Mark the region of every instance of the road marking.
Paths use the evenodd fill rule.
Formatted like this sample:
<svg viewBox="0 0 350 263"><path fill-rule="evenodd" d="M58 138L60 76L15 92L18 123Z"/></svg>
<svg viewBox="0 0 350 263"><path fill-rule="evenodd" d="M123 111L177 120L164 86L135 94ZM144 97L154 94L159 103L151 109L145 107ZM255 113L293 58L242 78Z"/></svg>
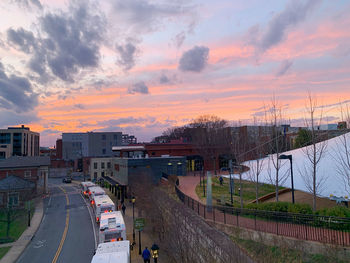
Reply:
<svg viewBox="0 0 350 263"><path fill-rule="evenodd" d="M54 257L52 261L52 263L56 263L61 252L64 242L65 241L68 230L69 224L69 209L67 209L66 218L65 226L63 234L58 248ZM69 205L69 199L67 194L65 190L60 186L58 187L65 193L66 201L67 205Z"/></svg>
<svg viewBox="0 0 350 263"><path fill-rule="evenodd" d="M89 213L93 229L95 244L95 250L97 247L97 239L96 234L95 225L90 209L89 205L86 201L86 200L80 192L80 195L85 203Z"/></svg>

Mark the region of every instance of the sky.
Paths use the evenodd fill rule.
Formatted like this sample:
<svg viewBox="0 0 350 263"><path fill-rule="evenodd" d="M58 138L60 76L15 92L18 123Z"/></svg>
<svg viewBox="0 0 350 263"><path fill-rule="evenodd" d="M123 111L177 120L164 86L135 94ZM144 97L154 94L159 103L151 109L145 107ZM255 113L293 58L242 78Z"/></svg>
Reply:
<svg viewBox="0 0 350 263"><path fill-rule="evenodd" d="M334 123L341 120L339 106L350 102L350 16L350 1L292 0L288 1L274 0L224 1L175 0L169 1L127 0L1 0L0 5L0 128L23 124L40 133L42 146L53 146L63 132L116 131L135 135L139 141L149 141L169 127L183 125L200 115L208 114L216 115L229 121L244 124L262 122L264 109L268 109L272 99L276 100L282 109L285 122L295 126L302 126L306 113L305 107L308 94L312 94L322 113L324 123Z"/></svg>

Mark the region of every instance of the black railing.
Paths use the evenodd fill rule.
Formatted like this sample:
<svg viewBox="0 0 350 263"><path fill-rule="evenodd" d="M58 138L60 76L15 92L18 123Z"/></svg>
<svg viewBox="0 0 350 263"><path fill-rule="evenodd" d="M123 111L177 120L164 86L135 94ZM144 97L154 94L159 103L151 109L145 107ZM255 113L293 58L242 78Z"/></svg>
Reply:
<svg viewBox="0 0 350 263"><path fill-rule="evenodd" d="M190 208L205 219L220 223L242 227L249 229L300 239L320 242L343 246L350 246L350 219L328 216L323 216L308 214L301 214L270 211L245 209L221 206L213 206L209 207L186 195L175 185L176 192L179 199Z"/></svg>

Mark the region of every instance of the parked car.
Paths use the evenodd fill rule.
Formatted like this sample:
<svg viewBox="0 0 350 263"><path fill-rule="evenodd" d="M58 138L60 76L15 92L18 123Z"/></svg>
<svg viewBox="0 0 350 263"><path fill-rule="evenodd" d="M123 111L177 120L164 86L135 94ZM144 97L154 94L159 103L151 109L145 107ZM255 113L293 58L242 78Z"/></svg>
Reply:
<svg viewBox="0 0 350 263"><path fill-rule="evenodd" d="M71 183L72 181L73 180L69 177L66 177L62 179L62 182L65 183Z"/></svg>

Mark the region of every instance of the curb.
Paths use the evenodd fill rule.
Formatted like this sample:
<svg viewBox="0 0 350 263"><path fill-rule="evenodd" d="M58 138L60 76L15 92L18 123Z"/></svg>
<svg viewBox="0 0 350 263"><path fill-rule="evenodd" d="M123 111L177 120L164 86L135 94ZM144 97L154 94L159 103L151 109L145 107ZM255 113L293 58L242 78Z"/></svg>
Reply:
<svg viewBox="0 0 350 263"><path fill-rule="evenodd" d="M18 239L16 242L10 243L9 242L9 246L11 246L11 248L0 261L0 263L11 263L16 262L26 248L32 240L34 237L40 225L43 218L44 211L43 206L43 200L40 196L40 200L36 205L34 214L31 220L31 226L26 229Z"/></svg>

